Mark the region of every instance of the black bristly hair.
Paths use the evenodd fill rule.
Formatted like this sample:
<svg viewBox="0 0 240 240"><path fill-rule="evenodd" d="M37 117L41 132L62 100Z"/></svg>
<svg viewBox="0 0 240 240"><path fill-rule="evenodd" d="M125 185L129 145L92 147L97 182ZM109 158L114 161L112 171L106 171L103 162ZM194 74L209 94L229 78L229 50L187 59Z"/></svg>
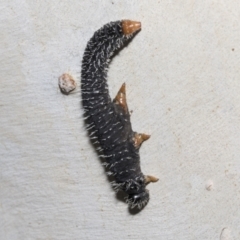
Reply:
<svg viewBox="0 0 240 240"><path fill-rule="evenodd" d="M114 53L128 42L141 27L140 23L126 20L109 23L105 25L95 33L88 43L83 56L81 75L81 81L82 101L85 117L87 124L87 129L91 130L90 138L97 140L94 142L99 144L105 160L105 164L108 168L108 175L112 175L115 180L112 185L115 190L122 190L128 194L127 201L130 207L138 206L140 209L149 201L149 191L145 188L147 183L145 177L141 171L140 165L139 148L142 142L151 136L143 134L138 134L132 130L130 119L130 115L128 111L125 94L125 84L123 84L115 99L112 101L109 95L107 83L107 71L110 60Z"/></svg>

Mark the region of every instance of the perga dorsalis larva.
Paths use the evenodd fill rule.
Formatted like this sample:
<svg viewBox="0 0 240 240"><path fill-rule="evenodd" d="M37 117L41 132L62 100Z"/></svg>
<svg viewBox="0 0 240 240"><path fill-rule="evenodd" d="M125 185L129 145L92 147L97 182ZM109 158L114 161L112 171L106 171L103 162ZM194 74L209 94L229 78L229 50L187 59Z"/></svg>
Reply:
<svg viewBox="0 0 240 240"><path fill-rule="evenodd" d="M108 169L108 175L112 175L115 179L112 183L114 190L122 190L128 194L127 202L131 208L137 206L139 209L146 205L149 199L149 192L146 188L147 183L159 181L156 177L145 175L141 172L140 163L139 149L143 141L149 139L150 135L134 132L132 128L126 99L125 84L124 82L113 101L112 101L109 95L107 81L107 72L110 59L116 51L123 47L141 28L141 23L135 21L123 20L108 23L94 33L93 37L89 41L85 50L82 63L81 78L81 83L82 101L85 117L87 124L87 129L91 131L90 138L97 140L94 142L99 144L99 148L105 160L105 165Z"/></svg>

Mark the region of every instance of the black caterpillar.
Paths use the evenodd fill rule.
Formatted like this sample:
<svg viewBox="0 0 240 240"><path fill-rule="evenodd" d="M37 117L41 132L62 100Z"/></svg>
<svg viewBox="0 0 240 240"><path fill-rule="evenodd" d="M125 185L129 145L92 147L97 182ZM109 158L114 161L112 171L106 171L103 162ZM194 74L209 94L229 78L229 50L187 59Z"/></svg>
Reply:
<svg viewBox="0 0 240 240"><path fill-rule="evenodd" d="M107 83L107 73L108 65L113 54L127 43L141 28L141 23L124 19L123 21L110 22L94 33L93 37L89 41L85 50L82 63L81 80L82 102L84 110L85 118L88 124L88 130L91 130L90 138L95 140L100 146L98 150L102 151L106 162L105 163L109 170L108 175L114 176L115 181L112 182L112 185L115 190L121 190L128 193L127 202L131 208L137 206L141 208L146 205L149 199L149 192L145 186L150 182L156 182L158 179L152 176L145 176L141 171L140 164L139 149L143 141L147 140L151 136L144 134L140 134L133 131L131 126L130 117L126 101L125 82L121 87L113 102L109 95Z"/></svg>

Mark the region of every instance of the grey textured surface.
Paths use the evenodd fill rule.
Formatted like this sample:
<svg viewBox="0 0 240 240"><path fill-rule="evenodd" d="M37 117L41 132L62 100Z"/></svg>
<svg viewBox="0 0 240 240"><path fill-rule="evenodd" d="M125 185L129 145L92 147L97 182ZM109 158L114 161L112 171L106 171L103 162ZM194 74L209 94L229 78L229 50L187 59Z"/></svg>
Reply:
<svg viewBox="0 0 240 240"><path fill-rule="evenodd" d="M1 82L0 97L0 239L117 239L211 240L215 239L228 240L240 240L240 190L240 83L240 51L239 4L235 1L151 1L26 1L17 2L12 0L0 2L0 40ZM138 213L129 211L126 204L118 198L112 190L99 160L90 144L83 124L80 100L80 66L84 49L93 32L107 22L121 19L129 19L142 21L142 30L127 47L114 58L110 66L109 77L109 85L111 96L115 95L122 83L126 82L129 108L133 110L132 125L135 130L152 134L151 139L146 142L141 149L141 160L144 173L156 175L160 178L159 182L149 185L151 200L145 209ZM67 71L76 77L78 86L76 90L68 96L61 94L58 85L58 76Z"/></svg>

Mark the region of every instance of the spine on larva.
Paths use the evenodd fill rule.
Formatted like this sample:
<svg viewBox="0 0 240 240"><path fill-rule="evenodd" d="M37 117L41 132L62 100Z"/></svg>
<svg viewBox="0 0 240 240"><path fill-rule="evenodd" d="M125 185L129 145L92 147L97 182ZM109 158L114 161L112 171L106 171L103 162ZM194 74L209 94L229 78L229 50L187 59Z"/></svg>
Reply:
<svg viewBox="0 0 240 240"><path fill-rule="evenodd" d="M89 41L85 50L82 63L81 82L82 102L87 125L87 129L91 131L90 138L100 145L102 155L105 159L105 164L108 168L108 174L113 176L115 180L112 185L117 191L122 190L128 194L127 201L130 207L138 206L140 209L149 201L149 193L145 186L150 182L156 182L158 179L152 176L145 176L141 171L140 164L139 149L143 141L147 140L150 136L146 134L140 134L133 131L130 120L130 116L127 105L125 83L121 87L115 98L112 101L109 95L107 81L107 71L110 60L114 53L125 45L141 28L141 23L128 20L123 20L106 24L102 28L95 32L93 36Z"/></svg>

